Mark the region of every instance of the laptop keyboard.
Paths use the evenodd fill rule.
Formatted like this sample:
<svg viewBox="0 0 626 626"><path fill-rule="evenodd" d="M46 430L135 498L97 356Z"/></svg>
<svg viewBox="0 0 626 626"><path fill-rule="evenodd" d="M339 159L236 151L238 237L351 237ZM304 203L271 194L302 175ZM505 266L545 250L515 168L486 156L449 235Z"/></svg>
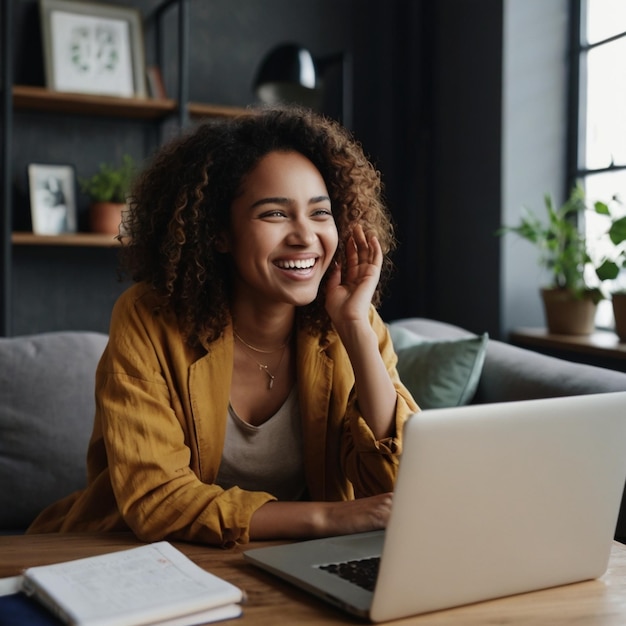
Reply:
<svg viewBox="0 0 626 626"><path fill-rule="evenodd" d="M357 560L352 560L340 563L335 563L317 566L323 570L336 575L357 585L369 591L374 591L375 584L378 574L380 561L380 557L373 557Z"/></svg>

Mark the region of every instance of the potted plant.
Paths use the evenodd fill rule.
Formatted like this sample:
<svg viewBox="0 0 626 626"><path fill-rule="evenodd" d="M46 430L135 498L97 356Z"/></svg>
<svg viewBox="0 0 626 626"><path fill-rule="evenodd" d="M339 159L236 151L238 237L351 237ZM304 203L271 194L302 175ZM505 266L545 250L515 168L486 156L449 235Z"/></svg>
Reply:
<svg viewBox="0 0 626 626"><path fill-rule="evenodd" d="M610 252L603 257L601 263L596 272L600 280L616 280L622 271L626 269L626 215L617 214L605 203L597 202L594 207L597 213L608 217L609 221L606 233L607 237L610 242ZM611 295L616 333L622 341L626 341L626 286L613 288ZM613 197L614 202L619 203L618 197Z"/></svg>
<svg viewBox="0 0 626 626"><path fill-rule="evenodd" d="M122 213L126 206L127 196L133 179L136 173L136 168L133 158L126 153L118 167L108 163L101 163L97 172L90 177L79 179L80 189L90 197L90 228L93 232L119 235L119 230L122 219Z"/></svg>
<svg viewBox="0 0 626 626"><path fill-rule="evenodd" d="M595 315L598 302L605 297L599 287L588 286L585 276L586 267L593 264L588 248L586 236L579 228L577 218L587 210L584 191L580 185L576 185L565 202L559 207L555 206L550 195L546 194L544 198L547 220L540 220L530 209L525 209L519 225L510 227L504 226L497 234L514 233L538 247L540 256L539 261L551 274L551 283L541 290L548 332L559 334L589 334L594 330Z"/></svg>

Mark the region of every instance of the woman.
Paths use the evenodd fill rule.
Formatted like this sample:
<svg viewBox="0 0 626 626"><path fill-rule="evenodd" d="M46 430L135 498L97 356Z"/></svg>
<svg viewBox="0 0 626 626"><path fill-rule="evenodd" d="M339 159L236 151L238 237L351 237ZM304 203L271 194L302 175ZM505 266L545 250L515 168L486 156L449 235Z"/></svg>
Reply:
<svg viewBox="0 0 626 626"><path fill-rule="evenodd" d="M394 242L390 221L382 203L379 176L350 136L338 125L305 110L269 108L233 120L208 123L161 149L135 183L125 228L122 264L136 283L119 298L112 313L109 342L96 372L96 417L88 454L88 487L47 508L32 525L29 532L131 529L139 538L150 541L168 538L228 546L253 539L317 537L385 528L400 454L402 424L418 407L398 379L391 339L375 308Z"/></svg>

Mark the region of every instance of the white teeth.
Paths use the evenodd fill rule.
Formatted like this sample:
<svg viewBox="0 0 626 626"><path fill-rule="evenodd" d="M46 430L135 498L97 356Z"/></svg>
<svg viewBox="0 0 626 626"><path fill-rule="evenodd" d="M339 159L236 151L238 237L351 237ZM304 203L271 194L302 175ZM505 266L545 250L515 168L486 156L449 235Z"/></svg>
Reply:
<svg viewBox="0 0 626 626"><path fill-rule="evenodd" d="M315 264L315 259L311 258L311 259L281 261L276 262L277 266L284 269L307 269L313 267Z"/></svg>

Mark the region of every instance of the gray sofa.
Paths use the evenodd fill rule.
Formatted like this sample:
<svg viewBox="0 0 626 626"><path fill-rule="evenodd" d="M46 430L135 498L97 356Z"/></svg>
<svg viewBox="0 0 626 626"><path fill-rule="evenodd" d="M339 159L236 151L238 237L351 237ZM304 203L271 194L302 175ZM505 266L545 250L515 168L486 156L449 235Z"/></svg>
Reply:
<svg viewBox="0 0 626 626"><path fill-rule="evenodd" d="M39 512L50 503L85 485L85 454L90 436L95 405L93 396L95 368L107 341L107 335L91 332L56 332L16 338L0 338L0 533L22 532ZM522 399L607 392L626 389L626 374L560 360L489 339L478 371L477 388L465 399L475 403L498 402ZM431 320L412 318L394 322L392 326L403 327L426 342L446 344L473 338L472 334L460 328ZM617 534L619 538L626 537L626 516L621 514Z"/></svg>
<svg viewBox="0 0 626 626"><path fill-rule="evenodd" d="M46 505L84 486L86 478L85 457L95 409L94 390L94 376L96 367L107 341L107 335L90 332L56 332L29 336L0 339L0 533L22 532Z"/></svg>

